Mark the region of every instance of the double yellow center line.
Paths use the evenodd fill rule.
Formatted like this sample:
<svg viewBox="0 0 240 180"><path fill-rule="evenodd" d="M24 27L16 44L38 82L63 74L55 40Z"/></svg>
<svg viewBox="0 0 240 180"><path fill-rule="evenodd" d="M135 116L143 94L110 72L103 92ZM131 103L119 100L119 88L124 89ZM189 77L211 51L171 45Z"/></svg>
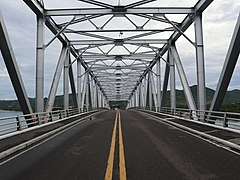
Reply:
<svg viewBox="0 0 240 180"><path fill-rule="evenodd" d="M117 111L114 125L112 137L110 149L110 153L109 154L107 167L105 175L105 180L112 180L113 168L114 162L114 158L116 139L117 127L118 125L119 135L119 175L120 180L126 180L126 173L125 158L124 153L123 138L122 133L121 120L120 113L121 112Z"/></svg>

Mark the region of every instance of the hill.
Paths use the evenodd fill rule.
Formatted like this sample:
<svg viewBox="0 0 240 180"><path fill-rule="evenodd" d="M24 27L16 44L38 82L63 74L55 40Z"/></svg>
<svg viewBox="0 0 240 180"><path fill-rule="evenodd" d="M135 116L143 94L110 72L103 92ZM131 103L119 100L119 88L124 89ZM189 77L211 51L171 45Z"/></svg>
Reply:
<svg viewBox="0 0 240 180"><path fill-rule="evenodd" d="M0 100L0 109L4 110L8 110L21 111L21 110L18 100ZM62 109L63 105L63 95L59 95L55 97L54 107L61 109ZM35 105L35 99L33 98L29 98L31 106L32 106L32 107L34 111ZM73 106L73 98L71 93L69 96L69 106ZM44 98L44 103L48 102L47 101L47 98Z"/></svg>
<svg viewBox="0 0 240 180"><path fill-rule="evenodd" d="M236 89L231 91L227 91L222 107L221 111L240 112L240 90ZM18 101L16 100L0 100L0 109L20 111L20 107ZM184 91L182 90L176 90L176 95L177 107L182 108L187 108L187 104L185 98ZM209 108L210 105L215 92L213 89L207 88L206 89L206 93L207 107ZM61 108L63 107L63 95L58 95L60 96L56 96L55 100L54 107ZM197 86L195 85L190 87L191 90L194 98L196 103L197 101ZM166 101L163 106L170 106L170 91L167 91L166 97ZM72 94L70 94L69 98L70 102L69 105L73 107L73 101ZM31 104L34 110L35 99L33 98L29 98ZM46 104L47 98L44 99L44 100Z"/></svg>

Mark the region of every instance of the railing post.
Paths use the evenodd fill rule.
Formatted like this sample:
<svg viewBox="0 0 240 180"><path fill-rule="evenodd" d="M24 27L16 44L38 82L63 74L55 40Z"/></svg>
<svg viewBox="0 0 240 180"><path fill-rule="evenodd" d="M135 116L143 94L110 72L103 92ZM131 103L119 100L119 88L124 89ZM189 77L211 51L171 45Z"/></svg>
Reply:
<svg viewBox="0 0 240 180"><path fill-rule="evenodd" d="M192 119L192 110L190 108L189 119Z"/></svg>
<svg viewBox="0 0 240 180"><path fill-rule="evenodd" d="M49 112L49 122L52 122L53 120L52 112Z"/></svg>
<svg viewBox="0 0 240 180"><path fill-rule="evenodd" d="M39 126L40 124L41 126L41 120L38 113L37 115L36 113L36 118Z"/></svg>
<svg viewBox="0 0 240 180"><path fill-rule="evenodd" d="M202 118L202 122L205 122L206 118L206 111L204 110L202 114L203 120Z"/></svg>
<svg viewBox="0 0 240 180"><path fill-rule="evenodd" d="M62 114L60 110L59 111L59 119L62 119Z"/></svg>
<svg viewBox="0 0 240 180"><path fill-rule="evenodd" d="M16 117L17 125L17 131L23 130L22 129L22 127L21 122L19 116Z"/></svg>
<svg viewBox="0 0 240 180"><path fill-rule="evenodd" d="M228 127L227 113L225 111L224 116L223 123L223 127Z"/></svg>
<svg viewBox="0 0 240 180"><path fill-rule="evenodd" d="M66 117L70 117L69 116L70 112L69 114L69 109L66 109Z"/></svg>

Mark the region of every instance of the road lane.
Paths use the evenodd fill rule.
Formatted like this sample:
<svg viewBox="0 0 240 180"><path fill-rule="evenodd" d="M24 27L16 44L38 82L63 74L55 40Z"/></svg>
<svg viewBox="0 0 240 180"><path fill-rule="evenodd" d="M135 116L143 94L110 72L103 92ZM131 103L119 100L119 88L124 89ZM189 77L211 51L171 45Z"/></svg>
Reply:
<svg viewBox="0 0 240 180"><path fill-rule="evenodd" d="M76 179L93 180L104 179L108 162L111 144L111 140L115 138L115 150L113 154L113 179L120 179L121 175L121 165L125 167L126 179L142 180L169 179L239 179L240 156L202 140L174 127L159 122L154 118L135 111L121 111L117 119L116 111L107 111L94 116L92 120L81 124L57 136L1 166L0 167L0 179L22 179L26 180L35 179Z"/></svg>
<svg viewBox="0 0 240 180"><path fill-rule="evenodd" d="M125 148L125 154L128 179L224 179L239 179L240 156L239 156L224 149L216 146L176 128L156 121L156 119L135 111L121 111L123 135Z"/></svg>
<svg viewBox="0 0 240 180"><path fill-rule="evenodd" d="M115 111L107 111L109 112L99 114L93 117L92 120L77 126L50 140L5 164L0 167L0 179L22 179L26 180L47 179L103 179L105 172L111 139L111 135L115 117Z"/></svg>

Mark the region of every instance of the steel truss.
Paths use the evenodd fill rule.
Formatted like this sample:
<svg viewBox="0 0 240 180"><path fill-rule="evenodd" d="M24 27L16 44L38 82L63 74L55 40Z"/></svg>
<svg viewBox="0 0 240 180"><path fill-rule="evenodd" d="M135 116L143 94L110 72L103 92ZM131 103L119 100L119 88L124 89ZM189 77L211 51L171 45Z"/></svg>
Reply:
<svg viewBox="0 0 240 180"><path fill-rule="evenodd" d="M36 72L36 112L52 111L62 69L64 78L64 108L68 110L69 104L69 81L72 90L74 105L80 109L94 107L107 107L110 101L124 100L128 101L128 107L134 107L147 106L157 111L166 101L166 97L168 82L170 85L170 100L172 109L176 109L175 74L175 69L177 69L189 108L193 110L206 110L205 75L202 24L202 12L211 4L213 0L200 0L192 7L147 7L147 4L156 0L144 0L124 5L117 6L93 0L78 0L92 6L87 8L79 8L47 9L39 0L23 0L36 15L37 19ZM184 69L175 44L181 35L196 48L196 68L198 91L197 105L193 98ZM44 108L43 94L44 84L44 51L57 38L62 44L62 48L55 72L48 98L48 101ZM239 53L239 47L237 55L232 53L233 49L239 46L239 19L236 30L233 38L226 62L224 73L228 75L222 75L219 84L212 107L214 110L221 104L217 100L225 90L222 86L228 84L222 82L233 72L228 67L232 55L236 59ZM194 23L195 29L195 42L185 35L185 31ZM45 26L55 35L50 41L45 42L44 33ZM77 91L75 88L74 77L72 65L77 62ZM185 15L181 21L174 21L167 15ZM161 67L163 63L165 67L165 71L163 84L161 81ZM26 97L24 91L20 96L24 96L23 107L27 107ZM118 26L118 20L121 20L121 27L114 27L114 23ZM17 77L21 77L16 71ZM22 84L21 90L25 89ZM19 78L18 82L22 82Z"/></svg>

